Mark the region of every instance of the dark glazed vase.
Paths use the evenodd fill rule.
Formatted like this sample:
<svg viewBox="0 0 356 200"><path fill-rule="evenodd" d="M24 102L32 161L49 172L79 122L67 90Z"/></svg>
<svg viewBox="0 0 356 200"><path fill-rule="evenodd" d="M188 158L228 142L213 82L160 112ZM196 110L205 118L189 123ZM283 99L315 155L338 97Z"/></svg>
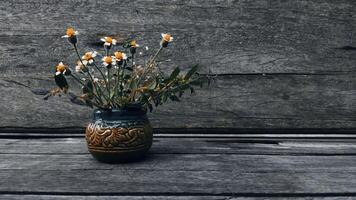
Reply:
<svg viewBox="0 0 356 200"><path fill-rule="evenodd" d="M122 109L104 110L99 109L94 111L94 116L92 122L86 127L86 139L89 152L93 155L93 157L102 162L111 163L128 162L137 160L143 157L151 147L153 136L152 128L147 117L146 112L140 105L132 105Z"/></svg>

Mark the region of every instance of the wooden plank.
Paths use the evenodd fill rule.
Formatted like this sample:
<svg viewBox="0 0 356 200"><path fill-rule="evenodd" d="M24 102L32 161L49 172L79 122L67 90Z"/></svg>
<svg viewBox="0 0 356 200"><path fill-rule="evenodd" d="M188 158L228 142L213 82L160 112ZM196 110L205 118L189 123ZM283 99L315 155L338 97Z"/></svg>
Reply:
<svg viewBox="0 0 356 200"><path fill-rule="evenodd" d="M166 0L158 2L141 0L133 2L128 0L118 1L101 1L93 0L74 3L70 0L60 1L43 0L39 1L17 0L0 3L2 10L0 24L2 28L0 34L0 50L3 60L1 64L2 71L8 74L47 71L53 71L47 67L60 60L73 60L75 56L69 56L70 47L60 37L64 32L65 27L71 25L77 27L81 33L80 38L89 48L98 47L98 37L109 34L123 37L133 35L144 40L141 45L157 46L161 32L171 32L176 38L175 47L166 54L172 58L172 62L164 62L170 67L176 65L185 66L189 64L198 62L207 67L211 66L213 71L220 74L243 73L345 73L356 70L354 64L356 60L353 54L352 47L356 38L352 33L356 31L356 20L352 14L356 11L356 7L353 1L344 0L336 2L332 0L324 0L316 2L310 0L292 1L271 1L267 0L249 1L236 1L192 0L183 2Z"/></svg>
<svg viewBox="0 0 356 200"><path fill-rule="evenodd" d="M355 156L339 155L335 156L313 155L303 155L299 156L287 155L244 155L236 153L226 154L213 153L205 154L206 153L198 154L178 154L156 153L152 152L141 162L117 165L102 164L93 159L89 153L81 154L0 154L2 162L0 168L3 173L11 173L28 171L37 174L36 170L46 171L48 174L63 170L63 173L74 171L80 174L84 171L90 171L94 173L98 171L117 173L124 171L134 172L135 171L152 171L165 173L165 171L182 172L186 173L193 172L218 172L219 176L229 172L265 174L271 173L276 174L280 173L282 177L290 174L300 174L309 173L314 174L321 173L332 174L341 172L353 174L356 170L356 160ZM351 186L354 183L350 182Z"/></svg>
<svg viewBox="0 0 356 200"><path fill-rule="evenodd" d="M150 196L146 195L138 196L109 196L105 195L101 196L94 196L96 195L88 196L89 195L84 196L74 195L76 196L66 195L0 195L0 198L8 200L15 200L19 199L26 200L39 200L37 199L46 200L62 200L66 199L73 200L71 199L82 200L98 200L96 199L105 200L118 200L116 199L125 200L179 200L221 200L222 198L227 199L235 200L239 200L241 198L234 198L227 196ZM331 199L324 199L327 200L333 200Z"/></svg>
<svg viewBox="0 0 356 200"><path fill-rule="evenodd" d="M143 200L147 199L152 200L220 200L224 199L229 200L265 200L273 197L247 197L225 196L179 196L174 195L172 196L146 196L148 195L140 196L104 196L106 195L100 196L81 196L77 195L73 196L67 195L0 195L0 198L11 200L15 200L19 199L26 200L39 200L37 199L46 200L62 200L66 199L87 200L94 200L98 199L105 200L115 200L119 199L126 200ZM274 197L272 198L278 200L282 199L295 200L303 200L307 199L320 200L351 200L355 197L347 197L343 196L333 197L317 197L313 196L295 197Z"/></svg>
<svg viewBox="0 0 356 200"><path fill-rule="evenodd" d="M355 128L356 119L356 97L355 93L356 83L354 74L349 75L327 76L298 76L292 75L280 76L276 75L270 76L220 76L211 87L198 90L197 95L184 97L181 103L172 102L159 108L148 116L155 128L190 128L194 127L217 128L221 127L260 128ZM0 80L0 95L5 103L0 105L2 120L0 127L48 127L52 128L84 126L89 121L91 114L90 109L74 105L65 97L45 101L30 92L29 89L6 80ZM44 85L50 86L54 84L52 80L34 80L29 77L29 79L23 78L20 82L30 81L33 86ZM13 96L17 97L15 102Z"/></svg>
<svg viewBox="0 0 356 200"><path fill-rule="evenodd" d="M74 194L78 193L83 194L118 195L122 194L141 195L153 195L158 193L184 195L197 195L201 194L214 195L255 195L264 194L285 195L298 193L306 195L309 194L336 193L355 196L354 192L356 185L355 181L356 175L355 170L347 171L329 171L325 168L323 171L305 172L293 172L293 166L287 171L283 172L277 171L273 172L259 171L241 172L238 167L231 171L205 171L204 168L197 171L182 170L178 171L166 169L161 169L157 170L154 168L142 170L136 169L123 168L119 165L109 166L105 169L99 170L86 170L83 168L76 170L43 170L44 163L35 169L17 170L2 170L0 173L0 191L5 192L47 192L61 194ZM257 164L250 167L252 168L257 165L263 165L264 163ZM281 162L275 162L277 166ZM309 160L314 158L308 158L305 163ZM240 162L236 160L231 162Z"/></svg>
<svg viewBox="0 0 356 200"><path fill-rule="evenodd" d="M0 140L1 153L0 158L0 195L43 195L70 196L149 196L191 196L198 197L202 196L237 197L294 197L349 197L355 197L356 175L356 157L346 155L350 151L356 147L351 143L286 143L279 148L287 148L291 149L287 155L244 155L232 150L228 154L229 149L256 149L263 153L268 145L239 144L208 142L199 144L199 140L188 139L181 141L172 138L170 142L163 145L167 148L153 150L144 161L117 165L98 163L87 153L80 153L72 146L80 146L82 152L85 148L84 140L76 139ZM337 152L342 148L345 155L302 155L294 156L292 151L297 152L301 149L326 150ZM190 148L197 152L193 155L187 152L166 152L168 147L172 149L181 150ZM63 150L70 150L70 154L63 152ZM153 147L157 146L157 140ZM57 151L56 147L61 150ZM169 140L165 138L161 140ZM204 148L208 153L204 152Z"/></svg>
<svg viewBox="0 0 356 200"><path fill-rule="evenodd" d="M90 0L86 2L43 0L37 1L15 0L1 2L0 25L0 51L2 58L0 63L1 127L83 127L90 117L90 110L72 105L67 101L63 102L58 99L44 102L30 93L27 88L18 85L10 80L37 87L53 85L53 81L48 80L47 74L53 73L53 66L61 60L72 64L76 59L69 44L60 37L67 26L72 25L80 29L80 49L85 45L89 45L87 49L99 48L98 38L104 35L112 35L116 37L137 36L143 46L157 47L161 32L167 31L175 35L176 41L164 54L161 60L165 70L170 71L173 66L180 66L184 69L191 64L198 63L202 64L202 72L207 72L209 67L213 72L224 76L218 78L217 84L210 89L199 90L197 96L186 97L181 104L171 104L162 107L150 116L155 128L174 128L211 127L256 128L355 128L355 74L354 42L356 35L349 34L356 31L356 18L352 16L356 11L356 4L352 1L344 0L340 1L324 0L316 2L310 0L292 1L271 1L267 0L249 1L236 1L192 0L182 3L178 1L128 1ZM111 13L109 17L102 13Z"/></svg>
<svg viewBox="0 0 356 200"><path fill-rule="evenodd" d="M234 139L214 139L174 138L155 138L150 154L227 154L250 155L290 155L294 156L303 155L326 155L334 156L341 155L356 155L356 147L353 141L344 140L340 142L332 140L327 142L313 141L294 141L290 142L286 141L277 141L269 140L261 141ZM84 138L63 138L55 139L0 139L0 154L22 154L28 155L29 154L43 154L47 155L56 154L88 154Z"/></svg>

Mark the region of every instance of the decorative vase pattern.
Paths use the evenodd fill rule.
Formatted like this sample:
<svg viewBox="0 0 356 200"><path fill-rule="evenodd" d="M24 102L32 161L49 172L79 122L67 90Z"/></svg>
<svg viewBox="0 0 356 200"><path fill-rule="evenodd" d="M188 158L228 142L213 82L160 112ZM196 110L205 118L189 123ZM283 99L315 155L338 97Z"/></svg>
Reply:
<svg viewBox="0 0 356 200"><path fill-rule="evenodd" d="M123 162L136 160L144 156L151 146L153 137L151 125L150 124L145 111L141 107L133 106L124 109L116 110L95 110L93 121L86 127L86 139L89 152L98 160L104 162Z"/></svg>

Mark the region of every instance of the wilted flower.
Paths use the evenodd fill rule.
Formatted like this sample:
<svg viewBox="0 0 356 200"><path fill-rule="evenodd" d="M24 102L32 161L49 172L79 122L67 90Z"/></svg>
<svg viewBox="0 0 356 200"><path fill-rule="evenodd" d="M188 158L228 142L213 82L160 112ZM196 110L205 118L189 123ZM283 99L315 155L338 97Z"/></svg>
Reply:
<svg viewBox="0 0 356 200"><path fill-rule="evenodd" d="M68 41L73 44L76 44L77 43L77 39L76 35L78 35L78 31L75 31L72 27L68 27L66 31L66 35L62 36L62 38L68 38Z"/></svg>
<svg viewBox="0 0 356 200"><path fill-rule="evenodd" d="M136 41L137 40L132 40L130 43L130 51L132 54L136 53L136 48L140 47L139 46Z"/></svg>
<svg viewBox="0 0 356 200"><path fill-rule="evenodd" d="M86 52L82 57L83 62L86 66L87 63L92 64L94 62L94 58L97 56L97 52L96 51L92 51L90 52Z"/></svg>
<svg viewBox="0 0 356 200"><path fill-rule="evenodd" d="M161 36L162 36L161 45L163 47L167 47L169 43L173 41L173 37L169 34L162 33Z"/></svg>
<svg viewBox="0 0 356 200"><path fill-rule="evenodd" d="M57 86L65 92L66 92L68 88L68 84L64 75L70 75L70 71L61 61L56 67L55 80Z"/></svg>
<svg viewBox="0 0 356 200"><path fill-rule="evenodd" d="M104 42L104 46L108 48L109 48L113 45L116 45L117 41L118 40L111 38L113 37L103 37L105 38L101 38L101 42L102 41Z"/></svg>
<svg viewBox="0 0 356 200"><path fill-rule="evenodd" d="M127 55L126 54L119 51L118 51L114 53L115 57L115 58L119 65L120 64L121 65L124 59L125 61L127 59Z"/></svg>
<svg viewBox="0 0 356 200"><path fill-rule="evenodd" d="M56 76L60 74L69 75L71 74L71 71L62 63L64 62L60 62L56 67L56 72L55 74Z"/></svg>
<svg viewBox="0 0 356 200"><path fill-rule="evenodd" d="M85 71L86 68L85 65L84 66L82 62L78 60L77 63L77 65L75 67L76 72L79 72L77 73L84 71Z"/></svg>
<svg viewBox="0 0 356 200"><path fill-rule="evenodd" d="M109 68L113 67L111 66L113 65L117 62L115 62L115 58L114 58L111 56L106 56L102 58L103 63L105 67Z"/></svg>

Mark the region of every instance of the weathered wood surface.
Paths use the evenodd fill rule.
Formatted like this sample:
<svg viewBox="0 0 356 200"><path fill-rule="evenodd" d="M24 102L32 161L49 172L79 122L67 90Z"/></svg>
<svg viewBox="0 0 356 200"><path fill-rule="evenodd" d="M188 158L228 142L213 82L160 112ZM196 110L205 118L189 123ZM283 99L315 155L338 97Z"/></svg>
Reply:
<svg viewBox="0 0 356 200"><path fill-rule="evenodd" d="M168 70L177 65L184 67L194 63L201 63L203 73L209 68L215 73L221 75L211 88L199 90L197 96L186 97L181 104L171 104L158 109L151 117L154 127L171 127L175 128L194 127L283 128L355 128L356 59L355 55L356 7L355 1L349 0L336 1L328 0L272 1L268 0L248 1L217 1L213 0L203 1L194 0L180 1L101 1L43 0L37 1L15 0L0 2L0 73L0 111L1 127L62 127L83 126L90 117L90 110L72 105L67 101L63 102L57 99L44 102L29 92L27 88L8 81L13 80L34 87L49 87L55 83L46 78L48 74L53 72L53 66L60 61L74 63L75 57L69 44L60 38L67 26L72 25L80 30L80 48L87 45L89 49L99 47L98 38L104 35L112 35L116 37L137 36L143 46L148 45L153 49L160 37L160 32L171 32L177 40L162 58L162 66Z"/></svg>
<svg viewBox="0 0 356 200"><path fill-rule="evenodd" d="M179 103L170 103L149 114L153 127L162 128L184 127L188 128L195 127L219 128L228 127L253 128L257 127L270 128L354 128L356 120L356 74L335 76L329 75L315 76L287 75L283 76L275 75L257 75L225 76L220 77L209 89L199 89L196 96L187 96ZM33 95L26 87L11 82L7 80L0 80L0 93L5 103L0 104L1 116L1 126L34 127L67 127L84 126L90 119L90 109L72 104L68 98L53 98L47 101L42 100L40 96ZM27 79L35 85L51 86L51 80L30 80L26 78L21 78L25 84Z"/></svg>
<svg viewBox="0 0 356 200"><path fill-rule="evenodd" d="M98 163L87 153L84 138L20 139L0 139L0 198L9 199L74 199L94 199L98 198L107 199L121 198L126 199L250 199L287 199L306 199L311 198L332 200L337 199L351 199L356 197L356 169L355 144L347 141L336 143L332 141L326 142L297 142L255 143L228 142L219 140L196 138L158 138L154 142L153 147L146 159L140 162L114 165Z"/></svg>

